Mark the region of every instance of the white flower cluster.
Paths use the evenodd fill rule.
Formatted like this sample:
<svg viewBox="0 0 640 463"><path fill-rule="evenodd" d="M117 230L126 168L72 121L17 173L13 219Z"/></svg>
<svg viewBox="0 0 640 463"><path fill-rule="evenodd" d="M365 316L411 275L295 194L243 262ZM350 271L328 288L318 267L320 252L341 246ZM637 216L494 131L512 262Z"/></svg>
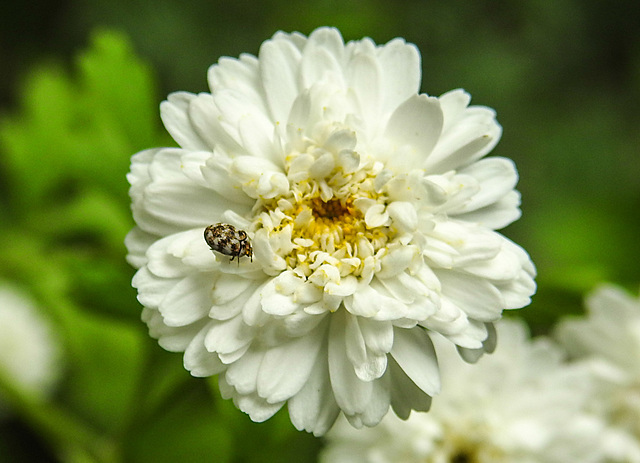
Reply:
<svg viewBox="0 0 640 463"><path fill-rule="evenodd" d="M13 387L19 389L25 394L37 400L46 397L52 390L60 376L60 348L52 326L42 315L33 303L24 295L12 287L2 284L0 288L0 372L3 379L11 382Z"/></svg>
<svg viewBox="0 0 640 463"><path fill-rule="evenodd" d="M632 298L618 288L604 285L588 298L589 316L562 322L556 330L562 345L547 337L529 339L523 323L503 320L497 326L500 342L495 352L471 366L459 360L451 347L440 338L434 339L442 365L443 392L434 399L430 413L413 413L406 422L389 413L376 428L356 430L340 419L327 435L327 444L321 455L321 462L342 463L452 463L456 462L499 463L640 463L640 300ZM574 356L567 359L567 350Z"/></svg>
<svg viewBox="0 0 640 463"><path fill-rule="evenodd" d="M633 297L621 288L610 284L602 284L586 298L587 316L571 318L560 323L556 331L557 338L575 359L587 359L595 363L597 383L596 395L591 399L590 408L596 413L606 417L607 421L622 432L629 432L634 442L640 442L640 297ZM628 449L631 445L626 441L621 441L611 449L619 453L617 461L627 461Z"/></svg>
<svg viewBox="0 0 640 463"><path fill-rule="evenodd" d="M525 307L535 290L535 268L524 250L495 231L520 217L516 168L508 158L485 158L497 143L502 133L491 108L469 105L470 95L459 89L435 98L419 92L421 76L420 55L416 47L398 38L382 46L368 39L345 43L337 29L321 28L309 35L278 33L261 46L259 56L241 55L239 59L223 58L207 72L211 93L174 93L160 106L163 123L180 147L148 150L135 154L128 177L136 228L127 236L130 263L139 269L133 280L151 334L167 350L184 352L184 365L194 376L218 375L221 392L256 421L266 420L286 403L295 427L322 435L342 411L355 427L376 425L391 407L405 419L412 410L427 410L440 385L438 365L430 337L438 332L470 362L495 347L494 324L504 310Z"/></svg>

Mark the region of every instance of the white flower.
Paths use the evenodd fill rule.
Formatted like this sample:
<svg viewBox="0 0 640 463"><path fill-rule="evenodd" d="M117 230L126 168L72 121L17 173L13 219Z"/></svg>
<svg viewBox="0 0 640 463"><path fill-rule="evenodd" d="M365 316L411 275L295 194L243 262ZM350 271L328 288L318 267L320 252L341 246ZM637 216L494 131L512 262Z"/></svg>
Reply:
<svg viewBox="0 0 640 463"><path fill-rule="evenodd" d="M11 382L13 387L20 389L24 393L37 400L45 398L52 390L60 376L60 351L57 338L49 321L45 319L33 303L26 296L14 289L2 284L0 288L0 377Z"/></svg>
<svg viewBox="0 0 640 463"><path fill-rule="evenodd" d="M514 163L504 158L481 159L496 145L502 132L491 109L469 105L470 96L458 89L438 98L420 94L420 58L416 47L398 39L378 47L369 39L344 44L338 30L321 27L309 36L279 33L263 44L258 57L223 58L208 71L211 94L174 93L160 106L164 125L181 147L143 151L133 156L129 182L136 228L128 236L129 261L139 269L134 280L150 331L168 351L184 351L184 365L194 376L220 375L220 391L256 421L267 419L286 403L296 428L323 435L342 410L354 426L375 426L391 407L404 418L413 410L428 410L430 399L440 388L438 368L429 333L441 332L471 361L494 344L492 323L501 317L502 310L527 306L535 289L533 264L524 250L494 231L516 220L520 215ZM211 251L203 238L204 228L221 222L246 232L253 251L231 263L229 257ZM232 249L216 242L216 249Z"/></svg>
<svg viewBox="0 0 640 463"><path fill-rule="evenodd" d="M454 463L458 462L495 463L600 463L606 462L603 436L607 433L602 422L585 411L591 395L592 372L585 364L564 364L562 350L545 337L530 342L523 324L511 321L504 321L497 325L500 344L492 355L480 359L477 365L466 364L457 357L452 347L441 338L434 339L438 354L442 356L443 392L434 399L430 413L413 413L407 421L402 421L391 413L375 428L356 430L340 419L327 435L327 444L321 455L320 462L343 463Z"/></svg>
<svg viewBox="0 0 640 463"><path fill-rule="evenodd" d="M602 284L586 297L587 316L570 318L561 322L556 329L557 338L564 344L571 355L577 358L589 358L598 361L598 378L600 379L597 398L592 402L592 409L606 417L614 425L633 436L636 448L640 448L640 298L633 297L621 288L608 284ZM634 461L640 461L640 451L636 451ZM620 461L632 461L621 457Z"/></svg>

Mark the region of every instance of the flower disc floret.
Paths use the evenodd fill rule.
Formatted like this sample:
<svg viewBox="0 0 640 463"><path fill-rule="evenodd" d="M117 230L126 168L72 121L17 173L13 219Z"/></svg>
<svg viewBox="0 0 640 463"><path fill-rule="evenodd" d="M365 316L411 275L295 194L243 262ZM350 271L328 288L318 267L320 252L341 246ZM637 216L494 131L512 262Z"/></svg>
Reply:
<svg viewBox="0 0 640 463"><path fill-rule="evenodd" d="M465 359L473 361L495 344L493 324L504 310L526 306L535 289L533 265L524 250L494 231L519 218L519 194L514 189L518 177L513 162L503 158L483 158L499 141L501 129L491 108L469 106L470 96L458 89L436 98L420 93L420 58L416 47L398 38L380 47L368 39L345 43L337 30L323 27L308 36L279 33L263 44L258 57L223 58L209 69L210 94L173 93L161 106L162 122L181 148L152 149L134 155L130 175L133 214L138 226L127 237L129 261L139 269L133 281L151 334L168 350L184 352L185 367L198 377L220 374L220 391L256 421L267 419L287 402L292 422L299 428L323 435L341 410L354 426L375 425L391 407L404 419L413 410L426 410L439 388L438 368L429 333L439 332L458 347ZM224 253L211 252L202 236L205 228L218 222L245 232L253 257L230 265Z"/></svg>

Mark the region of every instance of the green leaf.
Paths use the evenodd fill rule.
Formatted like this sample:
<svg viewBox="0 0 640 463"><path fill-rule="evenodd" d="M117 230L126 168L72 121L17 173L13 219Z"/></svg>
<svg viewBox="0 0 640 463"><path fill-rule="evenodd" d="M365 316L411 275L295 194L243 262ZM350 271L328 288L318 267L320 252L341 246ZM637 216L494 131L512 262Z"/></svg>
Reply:
<svg viewBox="0 0 640 463"><path fill-rule="evenodd" d="M45 207L56 196L72 194L77 185L106 190L122 204L126 204L128 187L124 178L128 170L131 155L142 149L169 143L168 137L160 128L155 81L149 69L134 53L124 35L108 31L98 31L93 36L91 48L77 58L77 70L72 78L54 63L40 67L28 76L22 92L22 106L20 114L0 119L0 149L6 154L5 166L13 195L12 199L18 206L15 210L24 210L25 206Z"/></svg>
<svg viewBox="0 0 640 463"><path fill-rule="evenodd" d="M61 399L69 408L99 429L111 435L116 435L127 426L128 422L135 413L134 401L142 372L142 367L146 352L144 345L146 334L143 329L107 317L84 312L71 307L66 307L64 323L66 344L69 368Z"/></svg>

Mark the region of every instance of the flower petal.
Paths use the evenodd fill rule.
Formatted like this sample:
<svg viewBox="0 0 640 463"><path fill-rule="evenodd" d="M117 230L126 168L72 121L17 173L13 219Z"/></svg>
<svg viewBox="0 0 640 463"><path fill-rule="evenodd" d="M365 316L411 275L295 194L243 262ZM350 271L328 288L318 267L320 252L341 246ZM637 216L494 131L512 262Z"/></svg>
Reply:
<svg viewBox="0 0 640 463"><path fill-rule="evenodd" d="M300 65L300 79L302 88L309 88L318 82L332 82L336 84L343 85L342 78L342 67L341 63L344 50L344 44L341 36L335 29L323 28L315 31L311 34L303 50L302 59Z"/></svg>
<svg viewBox="0 0 640 463"><path fill-rule="evenodd" d="M505 227L521 217L521 212L520 208L521 202L521 197L518 191L512 190L493 204L468 212L454 215L457 219L469 222L474 222L481 226L497 230Z"/></svg>
<svg viewBox="0 0 640 463"><path fill-rule="evenodd" d="M169 95L166 101L162 102L160 106L161 118L165 127L172 137L182 148L190 150L206 150L211 148L207 141L201 138L198 132L193 126L189 116L189 107L192 101L196 99L197 95L186 92L176 92Z"/></svg>
<svg viewBox="0 0 640 463"><path fill-rule="evenodd" d="M223 321L216 321L211 323L204 339L204 345L209 352L221 354L226 354L236 352L250 345L255 334L255 329L247 325L239 315L231 319Z"/></svg>
<svg viewBox="0 0 640 463"><path fill-rule="evenodd" d="M259 63L257 57L247 54L243 54L237 59L222 56L217 64L213 65L208 69L207 76L209 87L213 93L218 89L230 89L243 96L246 100L251 102L254 106L260 109L262 113L266 114L267 110L264 104L264 98L261 85L259 71Z"/></svg>
<svg viewBox="0 0 640 463"><path fill-rule="evenodd" d="M435 351L433 345L429 336L425 330L419 328L407 329L396 329L394 331L394 343L391 354L400 367L415 384L427 394L431 396L437 394L440 390L440 379L437 361Z"/></svg>
<svg viewBox="0 0 640 463"><path fill-rule="evenodd" d="M366 344L362 330L359 324L359 318L347 313L346 320L346 332L345 336L346 342L346 354L353 366L356 374L359 379L363 381L369 382L379 378L385 373L387 361L386 356L387 352L377 352L370 349Z"/></svg>
<svg viewBox="0 0 640 463"><path fill-rule="evenodd" d="M272 118L277 123L283 123L287 121L292 105L299 92L298 81L298 68L301 57L300 50L286 38L280 37L276 40L268 41L262 44L259 54L261 80Z"/></svg>
<svg viewBox="0 0 640 463"><path fill-rule="evenodd" d="M329 372L336 402L346 415L357 415L366 410L373 391L373 383L362 381L357 377L353 367L346 354L345 314L338 310L332 317L329 332L329 343L328 350Z"/></svg>
<svg viewBox="0 0 640 463"><path fill-rule="evenodd" d="M233 386L226 382L226 376L221 376L219 380L219 385L222 397L226 399L232 399L235 406L242 411L248 414L253 422L260 422L265 421L273 416L285 403L270 404L255 393L247 394L242 394L236 391Z"/></svg>
<svg viewBox="0 0 640 463"><path fill-rule="evenodd" d="M427 412L431 406L432 398L411 379L402 369L395 360L393 356L389 356L388 367L388 375L391 379L390 389L391 391L391 406L398 417L404 420L408 419L412 410Z"/></svg>
<svg viewBox="0 0 640 463"><path fill-rule="evenodd" d="M407 170L422 165L438 142L443 124L443 117L438 99L422 95L412 95L396 109L391 116L385 131L385 137L393 144L389 154L393 154L387 161L387 165L398 169Z"/></svg>
<svg viewBox="0 0 640 463"><path fill-rule="evenodd" d="M424 168L435 174L466 166L481 158L491 151L500 139L502 129L495 119L495 112L489 108L473 106L463 110L454 122L450 123L450 129L443 132L437 144L424 164Z"/></svg>
<svg viewBox="0 0 640 463"><path fill-rule="evenodd" d="M375 52L373 48L368 53L356 52L350 59L347 70L347 77L350 88L353 88L357 98L361 113L365 121L366 139L373 139L379 128L381 123L380 118L380 107L382 103L381 99L382 93L381 89L382 83L382 70L380 65L374 54Z"/></svg>
<svg viewBox="0 0 640 463"><path fill-rule="evenodd" d="M326 342L325 341L305 385L288 403L289 414L292 422L297 429L312 432L316 436L322 436L330 429L338 416L340 409L336 403L327 369L328 364Z"/></svg>
<svg viewBox="0 0 640 463"><path fill-rule="evenodd" d="M383 97L381 114L389 114L397 108L400 104L419 91L421 79L421 72L420 53L415 45L406 43L403 39L397 38L379 47L377 54L380 68L383 72L382 77L382 93Z"/></svg>
<svg viewBox="0 0 640 463"><path fill-rule="evenodd" d="M184 326L206 317L211 307L211 300L209 296L209 291L203 291L200 289L213 286L211 274L197 273L189 275L178 282L168 291L158 308L164 319L164 322L169 326Z"/></svg>
<svg viewBox="0 0 640 463"><path fill-rule="evenodd" d="M442 294L448 299L454 303L471 318L482 321L494 321L500 317L502 310L506 308L504 301L499 291L490 282L485 279L462 273L453 271L439 270L434 270L442 285Z"/></svg>
<svg viewBox="0 0 640 463"><path fill-rule="evenodd" d="M275 403L289 399L300 391L307 381L318 356L319 350L323 343L322 335L324 330L320 329L310 335L300 337L289 342L268 349L260 365L257 380L257 387L258 395L264 398L270 403Z"/></svg>
<svg viewBox="0 0 640 463"><path fill-rule="evenodd" d="M503 158L494 157L481 160L459 171L462 174L469 175L475 178L479 181L480 189L460 210L462 212L472 211L494 203L513 190L518 180L518 176L513 161Z"/></svg>
<svg viewBox="0 0 640 463"><path fill-rule="evenodd" d="M205 327L194 337L185 350L183 361L185 367L194 377L206 377L221 373L226 369L226 365L222 363L217 355L213 354L206 349L204 345L204 339L209 328Z"/></svg>

